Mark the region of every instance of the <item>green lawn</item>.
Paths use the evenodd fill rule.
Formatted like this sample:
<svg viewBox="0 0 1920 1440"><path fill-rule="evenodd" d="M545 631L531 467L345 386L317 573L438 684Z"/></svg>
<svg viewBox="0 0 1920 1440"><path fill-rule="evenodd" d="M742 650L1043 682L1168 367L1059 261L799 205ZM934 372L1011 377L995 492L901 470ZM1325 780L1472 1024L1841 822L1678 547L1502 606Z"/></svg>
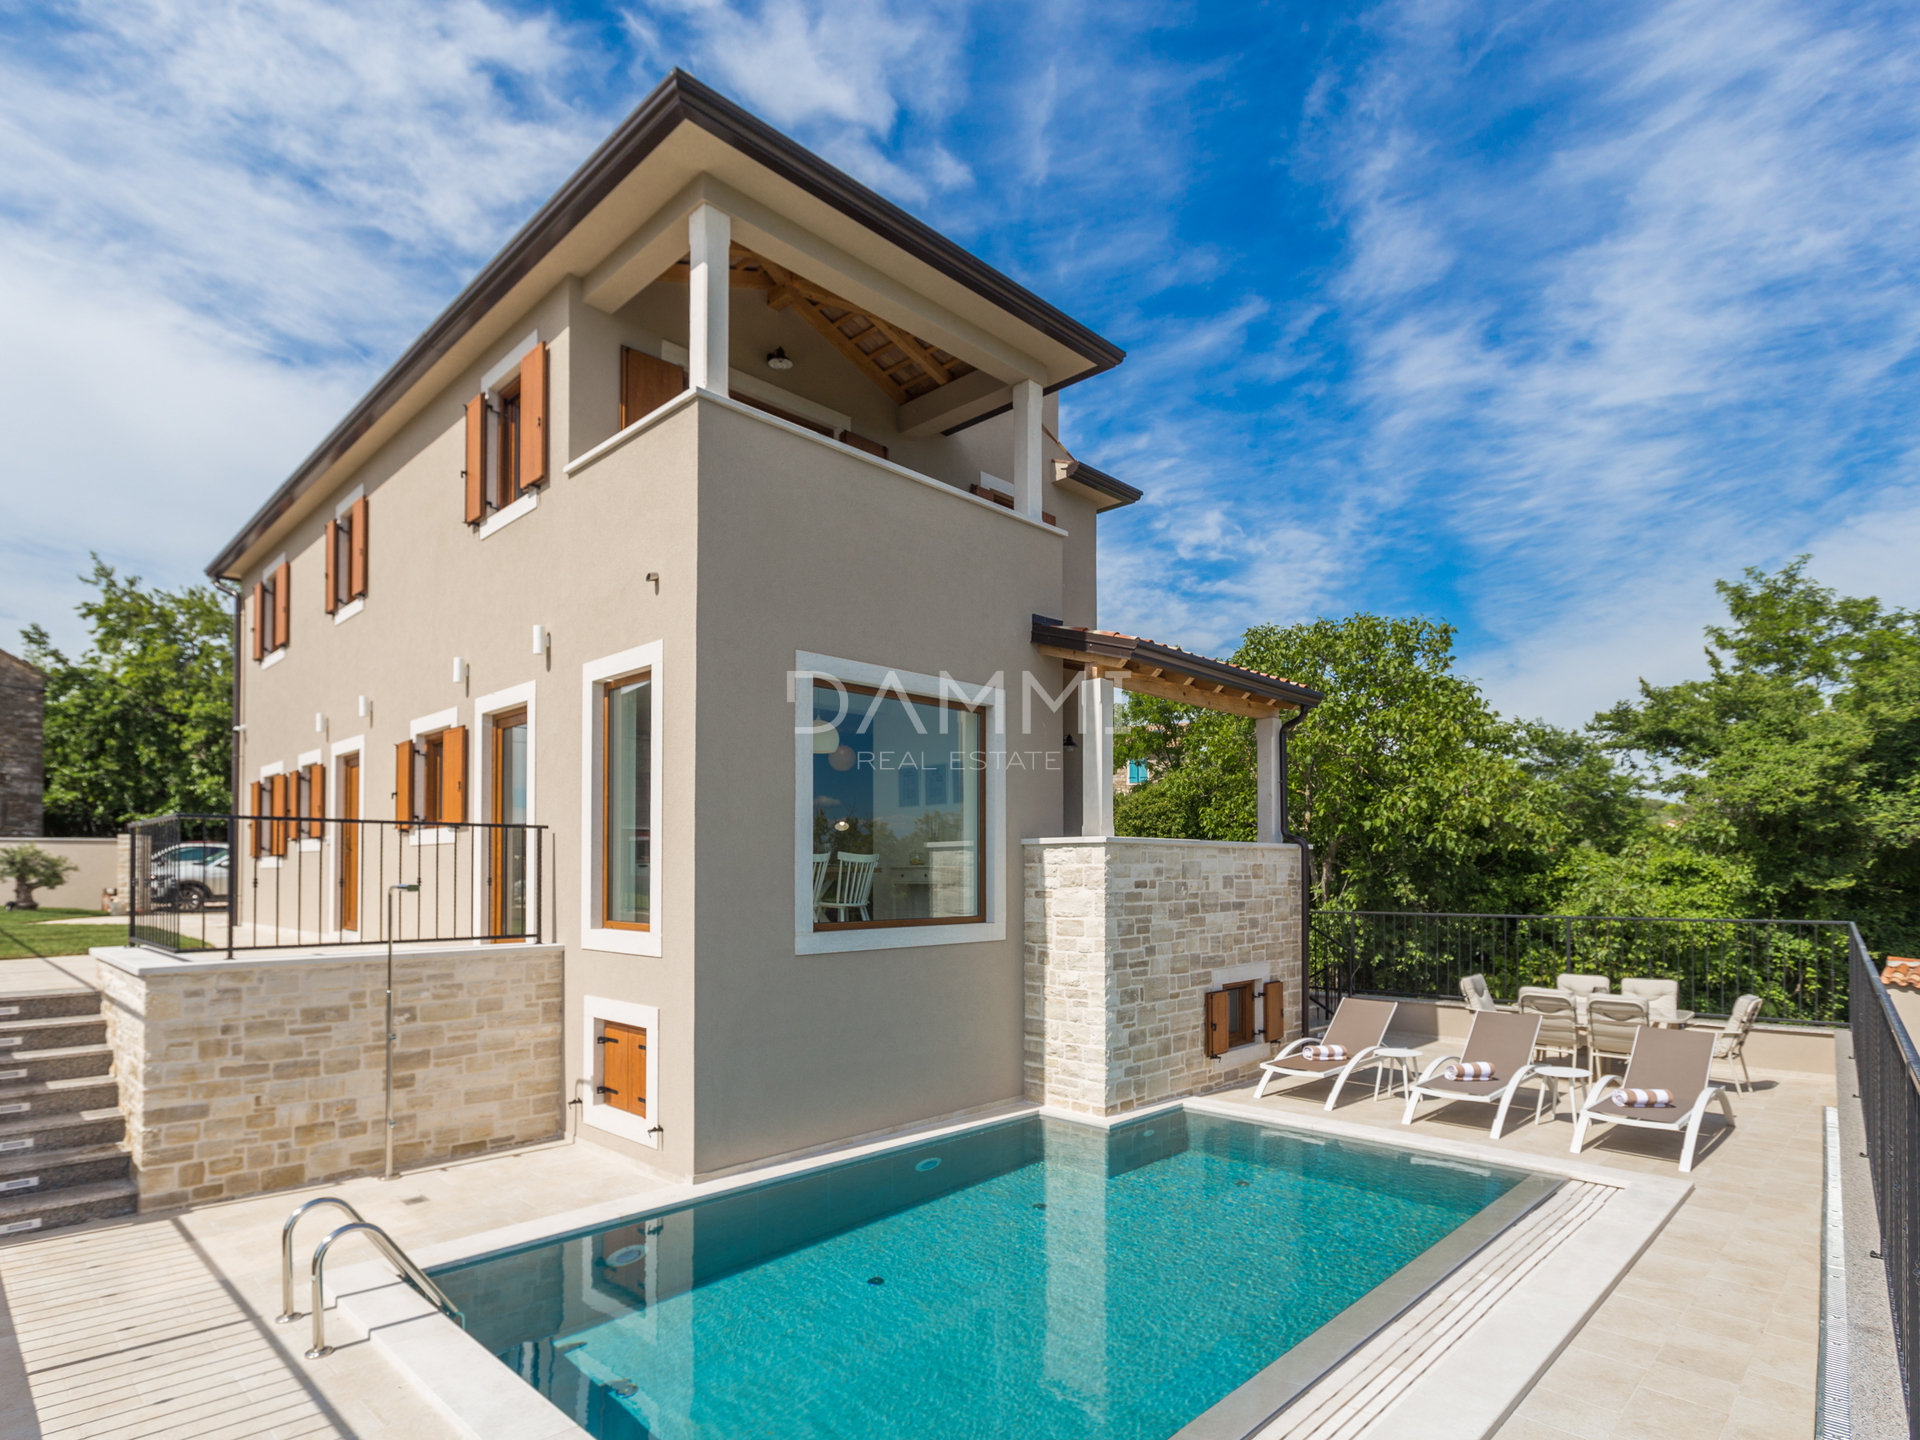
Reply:
<svg viewBox="0 0 1920 1440"><path fill-rule="evenodd" d="M128 927L124 918L106 916L97 911L49 907L32 910L0 910L0 959L33 956L59 956L84 955L94 946L125 945ZM101 921L96 925L60 925L48 927L45 922L80 917L91 916Z"/></svg>

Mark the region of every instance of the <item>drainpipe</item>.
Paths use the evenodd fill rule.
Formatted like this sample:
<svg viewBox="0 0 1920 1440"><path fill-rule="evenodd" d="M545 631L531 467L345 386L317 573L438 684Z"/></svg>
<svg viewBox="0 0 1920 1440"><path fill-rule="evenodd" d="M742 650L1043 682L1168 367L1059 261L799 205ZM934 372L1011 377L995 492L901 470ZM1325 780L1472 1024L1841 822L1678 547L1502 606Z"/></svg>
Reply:
<svg viewBox="0 0 1920 1440"><path fill-rule="evenodd" d="M215 577L213 582L216 589L233 600L232 654L230 711L230 747L231 753L230 794L231 814L240 814L242 762L241 751L241 693L244 590L237 585L230 588L225 577Z"/></svg>
<svg viewBox="0 0 1920 1440"><path fill-rule="evenodd" d="M1289 823L1289 733L1305 720L1309 711L1302 705L1293 717L1278 727L1278 779L1276 801L1280 842L1296 844L1300 853L1300 950L1302 985L1302 1032L1308 1034L1307 991L1310 974L1310 901L1313 861L1310 843L1305 836L1291 833Z"/></svg>

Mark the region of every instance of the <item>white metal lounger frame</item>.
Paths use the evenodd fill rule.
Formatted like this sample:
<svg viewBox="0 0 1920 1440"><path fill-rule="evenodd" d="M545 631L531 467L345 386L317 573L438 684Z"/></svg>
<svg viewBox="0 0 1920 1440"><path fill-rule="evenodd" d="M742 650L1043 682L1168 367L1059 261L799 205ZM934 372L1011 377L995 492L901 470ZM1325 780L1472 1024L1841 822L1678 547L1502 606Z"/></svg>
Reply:
<svg viewBox="0 0 1920 1440"><path fill-rule="evenodd" d="M1323 1078L1329 1075L1337 1076L1324 1107L1328 1112L1334 1109L1343 1086L1356 1068L1360 1067L1381 1048L1379 1044L1361 1047L1339 1071L1302 1069L1286 1066L1285 1060L1307 1046L1320 1044L1324 1042L1311 1037L1304 1037L1286 1045L1274 1058L1261 1064L1262 1076L1255 1099L1263 1097L1269 1084L1280 1077Z"/></svg>
<svg viewBox="0 0 1920 1440"><path fill-rule="evenodd" d="M1535 1079L1536 1065L1524 1064L1507 1083L1498 1090L1484 1095L1472 1095L1456 1091L1424 1088L1424 1084L1446 1065L1461 1060L1460 1055L1444 1055L1431 1062L1416 1081L1409 1085L1407 1105L1401 1123L1410 1125L1422 1098L1499 1104L1490 1133L1495 1140L1500 1139L1513 1095L1522 1084L1533 1079L1537 1090L1534 1123L1538 1125L1546 1098L1553 1088L1545 1079Z"/></svg>
<svg viewBox="0 0 1920 1440"><path fill-rule="evenodd" d="M1687 1112L1670 1120L1657 1120L1640 1117L1660 1112L1649 1108L1636 1113L1629 1107L1612 1105L1608 1097L1610 1091L1624 1086L1624 1076L1606 1075L1593 1087L1577 1117L1571 1152L1580 1153L1590 1123L1594 1121L1679 1133L1684 1130L1684 1145L1679 1167L1680 1173L1690 1173L1694 1160L1699 1132L1709 1104L1717 1100L1729 1127L1736 1122L1724 1087L1709 1083ZM1608 1113L1598 1113L1597 1108L1604 1100L1608 1105Z"/></svg>

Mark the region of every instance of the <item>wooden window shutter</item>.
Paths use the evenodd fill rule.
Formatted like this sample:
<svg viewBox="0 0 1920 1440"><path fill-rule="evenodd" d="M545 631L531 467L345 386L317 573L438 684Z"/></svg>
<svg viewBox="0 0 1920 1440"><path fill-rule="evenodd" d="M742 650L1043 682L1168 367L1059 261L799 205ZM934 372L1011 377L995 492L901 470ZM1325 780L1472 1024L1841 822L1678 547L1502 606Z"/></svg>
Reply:
<svg viewBox="0 0 1920 1440"><path fill-rule="evenodd" d="M484 395L478 395L467 402L465 416L465 519L467 524L479 524L484 518L485 415L486 411Z"/></svg>
<svg viewBox="0 0 1920 1440"><path fill-rule="evenodd" d="M519 440L519 488L522 492L547 478L548 352L545 342L539 342L521 359L519 390L520 421Z"/></svg>
<svg viewBox="0 0 1920 1440"><path fill-rule="evenodd" d="M275 582L273 642L276 649L285 647L288 643L290 630L290 562L284 562L277 568Z"/></svg>
<svg viewBox="0 0 1920 1440"><path fill-rule="evenodd" d="M461 725L447 728L441 735L440 813L436 818L441 824L465 824L467 820L467 729Z"/></svg>
<svg viewBox="0 0 1920 1440"><path fill-rule="evenodd" d="M307 833L310 837L319 838L322 834L322 826L318 823L325 815L325 767L317 763L306 766L308 797L307 809L309 822Z"/></svg>
<svg viewBox="0 0 1920 1440"><path fill-rule="evenodd" d="M265 606L265 589L264 582L257 582L253 590L253 627L251 647L252 659L257 662L265 657L264 634L267 617Z"/></svg>
<svg viewBox="0 0 1920 1440"><path fill-rule="evenodd" d="M840 432L838 438L841 442L855 449L882 459L889 459L889 448L881 443L867 438L849 430Z"/></svg>
<svg viewBox="0 0 1920 1440"><path fill-rule="evenodd" d="M402 830L409 829L413 820L413 775L414 743L410 740L397 743L396 752L395 817Z"/></svg>
<svg viewBox="0 0 1920 1440"><path fill-rule="evenodd" d="M250 853L253 858L259 858L263 852L263 828L260 818L262 816L264 799L262 781L251 782L249 815L253 818L248 822L251 828Z"/></svg>
<svg viewBox="0 0 1920 1440"><path fill-rule="evenodd" d="M1205 1054L1210 1058L1221 1056L1229 1049L1230 999L1228 992L1223 989L1206 993L1204 997L1205 1007Z"/></svg>
<svg viewBox="0 0 1920 1440"><path fill-rule="evenodd" d="M366 596L368 585L368 500L364 496L354 502L351 510L350 531L349 598L355 601Z"/></svg>
<svg viewBox="0 0 1920 1440"><path fill-rule="evenodd" d="M337 520L327 522L325 534L325 585L324 608L326 614L336 613L338 589L336 571L336 557L338 549L339 526Z"/></svg>
<svg viewBox="0 0 1920 1440"><path fill-rule="evenodd" d="M621 383L620 428L624 429L666 403L687 388L686 372L680 367L643 352L623 346L621 352Z"/></svg>
<svg viewBox="0 0 1920 1440"><path fill-rule="evenodd" d="M1283 1043L1288 1036L1285 1018L1285 987L1278 979L1267 981L1263 994L1263 1027L1265 1040L1275 1043Z"/></svg>
<svg viewBox="0 0 1920 1440"><path fill-rule="evenodd" d="M273 855L280 856L285 854L287 849L287 817L290 812L289 782L293 778L283 773L270 778L271 793L270 810L275 818L272 824L270 850Z"/></svg>

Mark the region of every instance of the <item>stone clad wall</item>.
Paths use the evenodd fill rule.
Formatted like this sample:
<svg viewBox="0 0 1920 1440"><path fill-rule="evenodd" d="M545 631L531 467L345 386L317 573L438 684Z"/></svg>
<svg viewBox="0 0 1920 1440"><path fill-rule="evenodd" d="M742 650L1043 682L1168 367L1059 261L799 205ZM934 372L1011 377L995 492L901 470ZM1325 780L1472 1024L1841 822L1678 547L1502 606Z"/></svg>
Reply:
<svg viewBox="0 0 1920 1440"><path fill-rule="evenodd" d="M1300 960L1299 850L1291 845L1104 838L1031 841L1025 847L1026 998L1024 1091L1029 1099L1092 1115L1112 1115L1167 1099L1244 1082L1273 1051L1264 1043L1216 1060L1204 1055L1202 996L1217 986L1216 973L1250 967L1284 985L1289 1027L1297 1035L1303 982Z"/></svg>
<svg viewBox="0 0 1920 1440"><path fill-rule="evenodd" d="M382 1164L384 956L326 957L184 965L139 951L96 952L98 976L144 1211L379 1172ZM395 1164L442 1160L555 1137L562 1132L564 1103L561 1050L563 952L559 947L489 946L396 956Z"/></svg>

